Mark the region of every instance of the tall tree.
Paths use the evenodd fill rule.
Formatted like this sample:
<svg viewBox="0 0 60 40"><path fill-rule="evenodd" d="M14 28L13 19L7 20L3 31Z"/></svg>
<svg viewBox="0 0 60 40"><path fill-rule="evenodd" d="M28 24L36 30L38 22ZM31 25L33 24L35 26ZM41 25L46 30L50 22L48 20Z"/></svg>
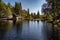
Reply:
<svg viewBox="0 0 60 40"><path fill-rule="evenodd" d="M8 1L8 5L7 5L10 9L12 7L10 3Z"/></svg>
<svg viewBox="0 0 60 40"><path fill-rule="evenodd" d="M27 10L27 14L26 18L29 19L30 18L29 7Z"/></svg>
<svg viewBox="0 0 60 40"><path fill-rule="evenodd" d="M30 16L29 9L28 7L27 13L28 11L27 16L29 17Z"/></svg>
<svg viewBox="0 0 60 40"><path fill-rule="evenodd" d="M38 10L37 14L37 18L40 18L40 12Z"/></svg>
<svg viewBox="0 0 60 40"><path fill-rule="evenodd" d="M48 4L51 5L52 9L51 12L52 10L53 16L55 19L53 20L57 19L55 17L59 16L60 18L59 14L60 16L60 0L47 0Z"/></svg>
<svg viewBox="0 0 60 40"><path fill-rule="evenodd" d="M15 11L16 15L21 15L22 10L22 6L21 3L19 3L15 2Z"/></svg>
<svg viewBox="0 0 60 40"><path fill-rule="evenodd" d="M36 13L32 14L34 15L34 19L38 18L36 17Z"/></svg>

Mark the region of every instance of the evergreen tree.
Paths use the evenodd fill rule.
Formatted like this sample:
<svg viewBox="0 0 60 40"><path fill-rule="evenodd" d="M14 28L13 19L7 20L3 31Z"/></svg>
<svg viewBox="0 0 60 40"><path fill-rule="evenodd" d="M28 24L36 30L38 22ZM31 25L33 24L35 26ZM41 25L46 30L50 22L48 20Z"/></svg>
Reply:
<svg viewBox="0 0 60 40"><path fill-rule="evenodd" d="M36 17L36 13L34 13L34 19L38 18Z"/></svg>
<svg viewBox="0 0 60 40"><path fill-rule="evenodd" d="M26 18L29 19L30 18L29 7L27 10L27 14Z"/></svg>
<svg viewBox="0 0 60 40"><path fill-rule="evenodd" d="M34 17L34 15L35 14L31 13L31 16Z"/></svg>
<svg viewBox="0 0 60 40"><path fill-rule="evenodd" d="M27 13L28 11L27 16L29 17L30 16L29 9L28 7Z"/></svg>
<svg viewBox="0 0 60 40"><path fill-rule="evenodd" d="M40 14L38 10L37 14L37 18L40 18Z"/></svg>
<svg viewBox="0 0 60 40"><path fill-rule="evenodd" d="M10 9L12 7L10 3L8 1L8 5L7 5Z"/></svg>
<svg viewBox="0 0 60 40"><path fill-rule="evenodd" d="M22 9L21 3L19 3L15 2L15 11L16 15L21 15Z"/></svg>

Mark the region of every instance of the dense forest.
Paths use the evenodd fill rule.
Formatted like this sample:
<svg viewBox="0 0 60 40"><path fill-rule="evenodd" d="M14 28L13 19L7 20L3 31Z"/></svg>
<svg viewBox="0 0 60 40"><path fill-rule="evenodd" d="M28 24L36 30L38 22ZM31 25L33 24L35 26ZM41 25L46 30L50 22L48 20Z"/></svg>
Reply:
<svg viewBox="0 0 60 40"><path fill-rule="evenodd" d="M38 10L37 14L35 13L30 13L29 11L29 7L26 11L25 9L23 10L22 8L22 4L17 2L16 1L14 6L13 7L10 3L6 4L1 0L0 1L0 19L4 19L4 18L8 19L12 19L13 18L13 14L14 15L19 18L24 19L33 19L40 18L40 14Z"/></svg>

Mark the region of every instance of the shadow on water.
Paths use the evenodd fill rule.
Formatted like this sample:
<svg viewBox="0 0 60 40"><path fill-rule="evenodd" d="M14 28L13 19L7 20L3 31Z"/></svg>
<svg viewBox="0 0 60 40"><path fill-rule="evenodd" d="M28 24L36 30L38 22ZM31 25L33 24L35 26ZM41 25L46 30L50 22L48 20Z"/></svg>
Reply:
<svg viewBox="0 0 60 40"><path fill-rule="evenodd" d="M57 28L60 26L56 25L52 24L54 23L47 23L44 29L47 30L44 32L46 32L48 39L49 40L60 40L59 36L60 34L60 30ZM44 25L45 25L45 24L44 23ZM47 28L47 26L48 26L48 27Z"/></svg>
<svg viewBox="0 0 60 40"><path fill-rule="evenodd" d="M49 40L51 40L51 34L52 36L51 31L51 27L50 23L45 22L43 23L44 25L43 24L44 28L45 31L44 31L48 39Z"/></svg>
<svg viewBox="0 0 60 40"><path fill-rule="evenodd" d="M17 39L18 40L20 38L21 38L22 26L23 21L22 23L22 21L18 21L16 25L16 33L17 37L16 35Z"/></svg>
<svg viewBox="0 0 60 40"><path fill-rule="evenodd" d="M51 28L52 26L51 31L52 29L51 35L52 33L51 38L51 39L56 40L60 40L60 30L58 25L53 23L51 23Z"/></svg>

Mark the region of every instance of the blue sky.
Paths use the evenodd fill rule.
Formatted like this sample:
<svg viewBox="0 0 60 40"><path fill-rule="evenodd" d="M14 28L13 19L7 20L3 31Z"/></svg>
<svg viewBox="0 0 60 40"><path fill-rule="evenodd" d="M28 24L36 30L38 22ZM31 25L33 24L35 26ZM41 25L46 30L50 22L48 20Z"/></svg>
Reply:
<svg viewBox="0 0 60 40"><path fill-rule="evenodd" d="M22 8L26 10L29 8L31 14L31 12L36 12L36 14L39 9L41 15L41 10L43 3L47 3L46 2L45 0L2 0L7 4L9 2L12 4L10 5L14 5L16 1L17 2L21 2L22 4Z"/></svg>

